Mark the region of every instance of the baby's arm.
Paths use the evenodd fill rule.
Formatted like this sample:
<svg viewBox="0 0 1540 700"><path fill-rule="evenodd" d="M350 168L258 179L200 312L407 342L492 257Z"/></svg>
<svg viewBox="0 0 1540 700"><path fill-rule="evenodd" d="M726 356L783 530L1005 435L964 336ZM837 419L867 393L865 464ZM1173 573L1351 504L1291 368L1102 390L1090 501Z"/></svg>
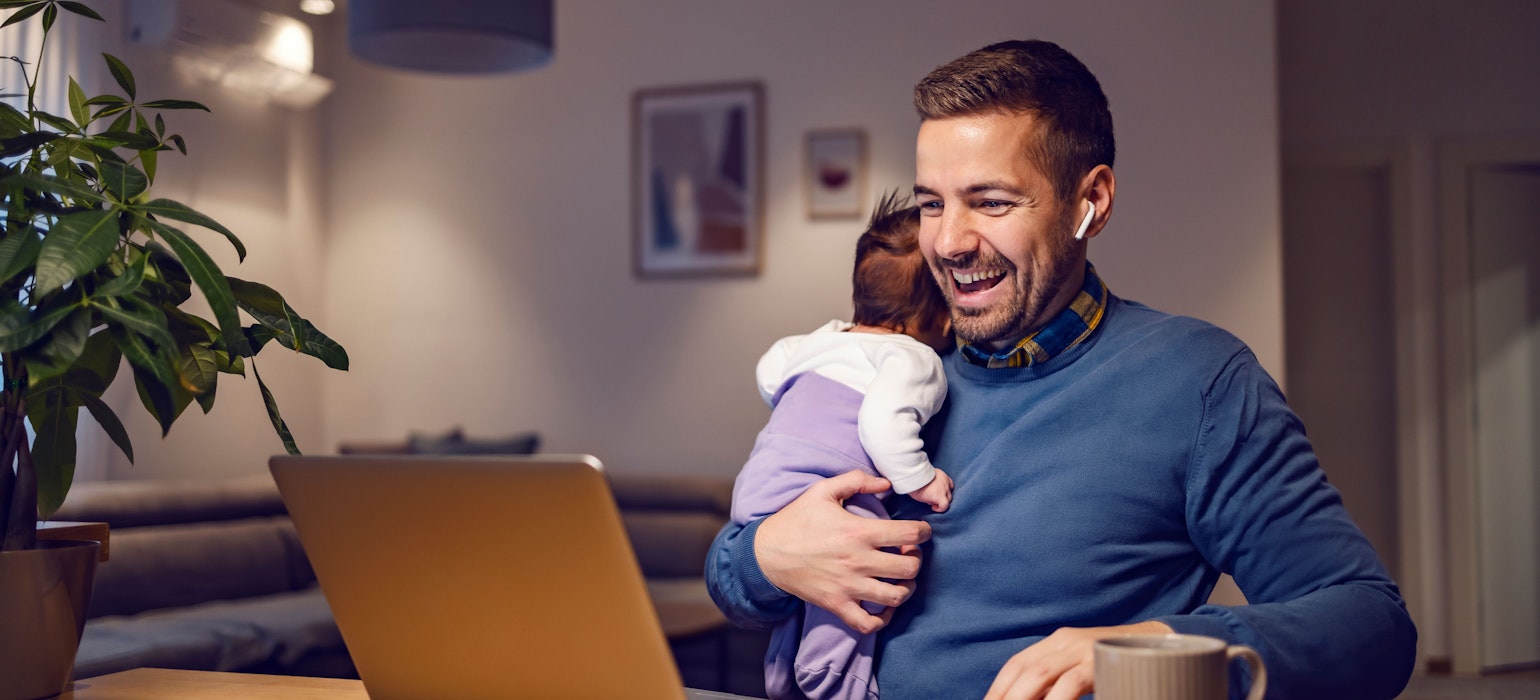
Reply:
<svg viewBox="0 0 1540 700"><path fill-rule="evenodd" d="M953 483L950 477L942 470L938 468L933 468L935 477L931 482L920 488L908 494L916 500L931 506L934 512L945 512L949 507L952 496Z"/></svg>
<svg viewBox="0 0 1540 700"><path fill-rule="evenodd" d="M863 401L858 418L858 432L863 446L879 473L891 481L896 494L912 494L928 486L932 489L921 499L934 507L950 499L951 481L933 466L924 451L920 428L940 407L945 395L945 376L938 358L928 348L919 353L915 349L895 346L873 356L876 372ZM938 491L946 491L946 500L930 500Z"/></svg>

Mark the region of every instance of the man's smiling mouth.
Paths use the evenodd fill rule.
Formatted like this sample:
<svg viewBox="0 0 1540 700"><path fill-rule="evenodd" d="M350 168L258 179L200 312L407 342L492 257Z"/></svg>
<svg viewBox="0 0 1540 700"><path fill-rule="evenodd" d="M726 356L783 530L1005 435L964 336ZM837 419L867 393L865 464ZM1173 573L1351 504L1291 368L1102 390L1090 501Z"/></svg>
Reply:
<svg viewBox="0 0 1540 700"><path fill-rule="evenodd" d="M993 269L964 272L955 269L950 271L957 290L964 294L971 294L987 290L997 285L1004 277L1006 269Z"/></svg>

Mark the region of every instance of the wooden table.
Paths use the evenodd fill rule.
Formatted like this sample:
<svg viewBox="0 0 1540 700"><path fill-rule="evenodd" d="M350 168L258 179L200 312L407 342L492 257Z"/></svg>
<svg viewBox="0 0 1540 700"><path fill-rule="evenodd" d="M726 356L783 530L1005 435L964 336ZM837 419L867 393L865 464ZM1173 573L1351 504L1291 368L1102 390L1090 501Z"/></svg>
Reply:
<svg viewBox="0 0 1540 700"><path fill-rule="evenodd" d="M68 690L59 696L59 700L207 700L213 698L221 700L368 700L363 684L357 680L145 668L140 668L97 677L74 681Z"/></svg>
<svg viewBox="0 0 1540 700"><path fill-rule="evenodd" d="M355 680L146 668L139 668L73 682L57 700L369 700L362 683ZM686 690L687 700L755 700L748 697L712 691Z"/></svg>

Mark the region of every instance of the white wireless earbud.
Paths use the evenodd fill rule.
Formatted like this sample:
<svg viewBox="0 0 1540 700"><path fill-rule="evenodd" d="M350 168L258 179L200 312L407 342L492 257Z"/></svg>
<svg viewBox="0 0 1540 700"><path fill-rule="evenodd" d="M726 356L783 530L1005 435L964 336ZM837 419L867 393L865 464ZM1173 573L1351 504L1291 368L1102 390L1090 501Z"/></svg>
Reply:
<svg viewBox="0 0 1540 700"><path fill-rule="evenodd" d="M1093 203L1086 199L1088 210L1074 235L1074 240L1083 240L1086 232L1095 214L1096 209Z"/></svg>

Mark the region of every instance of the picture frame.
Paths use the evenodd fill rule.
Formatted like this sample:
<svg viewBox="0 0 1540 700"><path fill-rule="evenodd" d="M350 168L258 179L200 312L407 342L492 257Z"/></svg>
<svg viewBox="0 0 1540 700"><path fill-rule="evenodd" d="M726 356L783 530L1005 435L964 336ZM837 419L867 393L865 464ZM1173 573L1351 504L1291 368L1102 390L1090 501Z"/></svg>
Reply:
<svg viewBox="0 0 1540 700"><path fill-rule="evenodd" d="M810 130L806 136L804 177L808 215L811 219L836 219L859 218L865 210L868 178L866 135L864 129L856 128Z"/></svg>
<svg viewBox="0 0 1540 700"><path fill-rule="evenodd" d="M635 91L632 102L632 178L634 272L640 278L759 274L763 241L763 86L755 81L693 86L652 88Z"/></svg>

